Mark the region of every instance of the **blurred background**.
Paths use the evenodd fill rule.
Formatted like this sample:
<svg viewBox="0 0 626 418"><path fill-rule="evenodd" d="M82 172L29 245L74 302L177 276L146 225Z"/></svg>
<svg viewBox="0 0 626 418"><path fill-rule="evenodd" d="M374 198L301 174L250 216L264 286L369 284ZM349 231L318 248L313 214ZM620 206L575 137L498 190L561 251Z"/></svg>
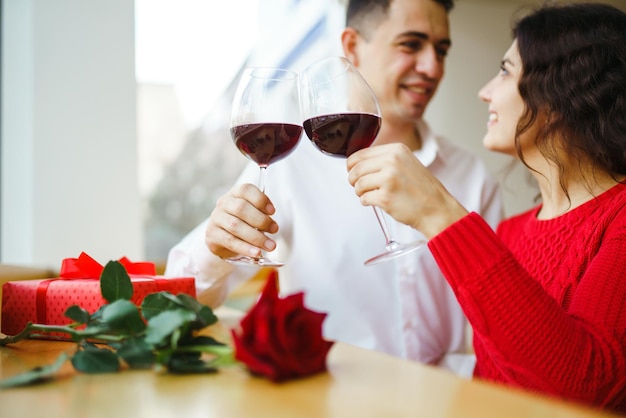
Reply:
<svg viewBox="0 0 626 418"><path fill-rule="evenodd" d="M244 66L280 66L298 71L322 56L341 55L339 37L344 25L344 0L334 0L182 0L1 0L1 33L0 262L58 267L62 259L85 251L101 262L126 256L132 259L165 260L168 250L191 229L208 216L217 198L230 187L247 161L233 146L228 131L230 104L239 73ZM500 59L510 44L510 20L524 7L540 3L534 0L458 0L450 15L452 43L445 77L425 116L437 133L480 155L504 186L507 216L532 207L537 191L520 167L512 166L510 158L490 153L481 146L487 120L487 106L478 99L477 92L498 70ZM622 9L626 8L626 0L606 0Z"/></svg>

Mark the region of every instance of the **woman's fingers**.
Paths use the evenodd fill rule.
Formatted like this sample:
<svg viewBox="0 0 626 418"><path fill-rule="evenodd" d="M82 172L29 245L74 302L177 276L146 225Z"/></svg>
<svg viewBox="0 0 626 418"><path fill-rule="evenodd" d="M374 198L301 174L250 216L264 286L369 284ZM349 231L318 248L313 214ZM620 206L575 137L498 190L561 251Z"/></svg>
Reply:
<svg viewBox="0 0 626 418"><path fill-rule="evenodd" d="M351 155L347 162L349 173L349 181L353 186L362 204L380 207L398 221L416 228L428 236L433 236L455 220L463 216L467 212L446 189L421 163L409 148L402 144L387 144L373 147L359 151Z"/></svg>

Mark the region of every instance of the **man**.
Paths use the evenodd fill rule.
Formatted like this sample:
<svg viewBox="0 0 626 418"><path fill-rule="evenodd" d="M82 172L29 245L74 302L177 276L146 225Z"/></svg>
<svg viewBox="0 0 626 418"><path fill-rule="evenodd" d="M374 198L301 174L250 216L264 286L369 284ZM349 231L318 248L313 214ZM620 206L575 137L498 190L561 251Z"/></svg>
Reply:
<svg viewBox="0 0 626 418"><path fill-rule="evenodd" d="M426 246L417 251L388 262L366 267L362 262L384 249L384 239L372 210L362 206L348 182L345 160L324 155L305 139L292 154L269 168L264 195L254 185L258 168L254 163L243 172L236 186L219 200L211 216L170 251L166 275L192 275L197 278L199 299L213 307L221 303L234 283L250 277L256 270L232 266L221 259L240 254L258 256L261 250L277 250L272 257L286 263L279 271L282 293L304 291L307 307L328 314L323 328L327 338L431 364L440 364L468 377L473 369L472 360L460 355L467 349L465 317ZM421 117L443 77L445 58L450 45L448 15L454 2L435 0L353 0L347 6L347 25L341 37L344 52L370 84L380 102L383 123L374 145L395 142L405 143L467 209L478 212L493 225L498 223L503 212L497 184L477 158L433 134ZM422 239L418 232L389 218L388 223L395 239L402 243Z"/></svg>

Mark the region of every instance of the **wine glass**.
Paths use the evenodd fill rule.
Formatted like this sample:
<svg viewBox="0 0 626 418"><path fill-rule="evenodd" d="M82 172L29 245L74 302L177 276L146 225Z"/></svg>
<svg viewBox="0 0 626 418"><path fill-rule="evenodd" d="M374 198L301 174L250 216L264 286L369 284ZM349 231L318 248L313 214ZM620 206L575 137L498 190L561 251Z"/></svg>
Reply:
<svg viewBox="0 0 626 418"><path fill-rule="evenodd" d="M302 133L301 117L299 109L298 87L298 74L289 70L276 68L245 68L242 74L234 97L231 114L230 129L231 136L239 151L259 166L258 188L265 193L265 172L269 165L285 157L293 151L298 143ZM229 263L239 264L280 267L283 263L269 259L263 254L258 257L239 255L226 259Z"/></svg>
<svg viewBox="0 0 626 418"><path fill-rule="evenodd" d="M312 64L303 71L300 78L300 99L304 129L311 142L325 154L338 157L347 157L356 151L369 146L374 142L381 125L381 115L377 98L365 80L347 58L338 56L325 58ZM386 243L384 252L369 259L363 263L368 266L392 259L416 250L423 245L425 241L417 241L409 243L400 243L394 240L385 221L381 208L373 207L377 220L381 227Z"/></svg>

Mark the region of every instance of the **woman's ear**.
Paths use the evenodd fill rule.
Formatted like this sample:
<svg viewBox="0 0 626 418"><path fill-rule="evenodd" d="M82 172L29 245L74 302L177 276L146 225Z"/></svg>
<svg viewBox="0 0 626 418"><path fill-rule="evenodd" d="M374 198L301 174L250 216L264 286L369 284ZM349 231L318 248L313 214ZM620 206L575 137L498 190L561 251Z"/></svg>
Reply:
<svg viewBox="0 0 626 418"><path fill-rule="evenodd" d="M341 38L344 56L350 60L353 65L358 67L359 64L358 59L357 49L360 38L360 34L354 29L350 27L346 27L342 33Z"/></svg>

